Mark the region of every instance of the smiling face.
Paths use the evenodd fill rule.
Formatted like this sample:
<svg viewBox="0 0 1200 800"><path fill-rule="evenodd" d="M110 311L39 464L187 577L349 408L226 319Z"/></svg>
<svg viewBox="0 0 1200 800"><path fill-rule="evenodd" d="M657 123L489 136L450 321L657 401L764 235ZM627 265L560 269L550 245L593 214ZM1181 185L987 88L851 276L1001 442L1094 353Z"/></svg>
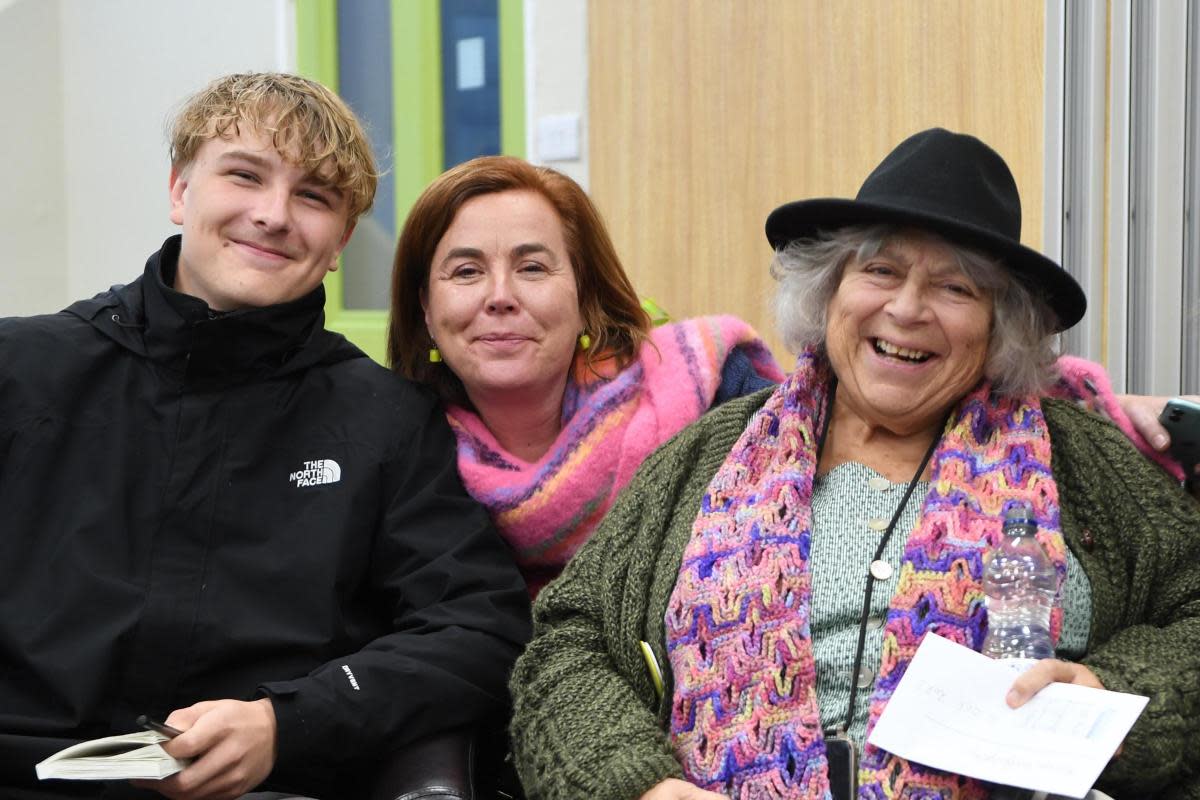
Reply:
<svg viewBox="0 0 1200 800"><path fill-rule="evenodd" d="M983 376L989 344L993 310L992 297L963 274L951 246L938 237L916 231L906 231L890 239L874 257L850 260L827 310L826 347L833 370L838 377L837 400L870 425L877 425L899 435L919 432L935 425Z"/></svg>
<svg viewBox="0 0 1200 800"><path fill-rule="evenodd" d="M446 363L460 379L474 405L553 397L560 401L578 337L583 330L575 275L564 240L562 223L553 206L536 191L514 190L476 196L462 205L436 247L422 304L428 329Z"/></svg>
<svg viewBox="0 0 1200 800"><path fill-rule="evenodd" d="M346 198L327 181L287 161L272 145L270 139L246 129L230 138L217 136L203 143L190 163L170 175L171 220L184 228L175 287L178 291L200 298L213 309L222 311L268 306L298 299L316 288L326 273L337 268L337 258L352 232Z"/></svg>

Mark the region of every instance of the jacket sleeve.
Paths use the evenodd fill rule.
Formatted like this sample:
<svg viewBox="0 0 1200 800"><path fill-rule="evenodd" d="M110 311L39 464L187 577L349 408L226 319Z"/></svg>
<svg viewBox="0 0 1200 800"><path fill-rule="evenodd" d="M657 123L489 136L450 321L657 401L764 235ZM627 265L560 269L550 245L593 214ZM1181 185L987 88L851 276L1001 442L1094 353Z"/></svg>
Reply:
<svg viewBox="0 0 1200 800"><path fill-rule="evenodd" d="M318 774L323 769L373 758L438 730L481 722L504 712L508 705L506 683L511 666L529 636L529 600L512 557L480 505L466 495L458 476L453 436L438 405L414 404L417 418L409 445L381 466L382 503L378 528L368 562L371 575L366 583L391 631L358 650L319 667L302 679L264 684L260 689L272 698L278 723L276 777Z"/></svg>
<svg viewBox="0 0 1200 800"><path fill-rule="evenodd" d="M1082 660L1108 689L1148 696L1149 704L1125 740L1122 752L1106 769L1099 785L1120 796L1149 796L1167 787L1188 797L1200 797L1196 771L1200 761L1200 506L1154 464L1142 458L1116 428L1072 406L1049 408L1054 451L1053 469L1062 500L1064 530L1087 572L1092 592L1093 620L1088 652Z"/></svg>

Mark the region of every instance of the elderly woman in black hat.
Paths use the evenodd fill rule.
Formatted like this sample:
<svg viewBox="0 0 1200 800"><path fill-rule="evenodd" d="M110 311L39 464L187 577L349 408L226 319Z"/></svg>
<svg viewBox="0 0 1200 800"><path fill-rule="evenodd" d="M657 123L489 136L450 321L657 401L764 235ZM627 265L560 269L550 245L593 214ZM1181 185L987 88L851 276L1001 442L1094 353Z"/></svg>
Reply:
<svg viewBox="0 0 1200 800"><path fill-rule="evenodd" d="M1086 408L1112 408L1106 379L1080 362L1054 360L1051 338L1085 313L1084 293L1061 267L1019 244L1020 208L1015 182L1000 156L974 137L931 129L903 141L871 174L855 200L811 200L784 205L768 218L783 329L800 358L785 383L711 412L650 457L591 540L536 602L534 639L514 671L514 755L530 798L805 798L956 798L999 797L993 786L908 761L864 742L924 635L931 631L978 650L988 627L980 580L985 554L998 540L1007 508L1030 508L1058 581L1050 622L1057 658L1040 661L1016 680L1008 702L1018 706L1051 681L1147 694L1150 703L1099 783L1121 797L1193 797L1200 712L1200 507L1107 421Z"/></svg>

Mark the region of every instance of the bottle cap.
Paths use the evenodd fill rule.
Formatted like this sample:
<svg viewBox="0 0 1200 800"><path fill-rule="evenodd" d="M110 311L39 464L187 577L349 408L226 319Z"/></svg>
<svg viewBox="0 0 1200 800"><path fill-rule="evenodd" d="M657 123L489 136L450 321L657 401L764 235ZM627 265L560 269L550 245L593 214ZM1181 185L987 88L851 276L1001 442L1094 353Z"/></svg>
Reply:
<svg viewBox="0 0 1200 800"><path fill-rule="evenodd" d="M1004 517L1004 527L1021 524L1036 525L1032 505L1027 502L1018 502L1010 506L1005 510Z"/></svg>

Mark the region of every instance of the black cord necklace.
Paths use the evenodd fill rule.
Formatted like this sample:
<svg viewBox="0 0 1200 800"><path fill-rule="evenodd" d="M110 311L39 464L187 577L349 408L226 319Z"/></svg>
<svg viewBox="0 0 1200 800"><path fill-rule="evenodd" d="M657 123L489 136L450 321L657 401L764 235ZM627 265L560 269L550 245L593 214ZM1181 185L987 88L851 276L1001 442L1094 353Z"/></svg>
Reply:
<svg viewBox="0 0 1200 800"><path fill-rule="evenodd" d="M942 421L933 439L908 484L905 492L878 544L867 574L862 611L860 615L859 629L855 656L851 676L851 689L845 721L834 733L848 739L848 731L852 723L858 691L858 679L864 653L866 633L874 584L889 579L892 573L890 566L882 557L899 520L934 453L941 439L941 434L948 419L948 414ZM835 378L831 383L826 412L817 446L817 460L818 466L832 418L837 383Z"/></svg>

